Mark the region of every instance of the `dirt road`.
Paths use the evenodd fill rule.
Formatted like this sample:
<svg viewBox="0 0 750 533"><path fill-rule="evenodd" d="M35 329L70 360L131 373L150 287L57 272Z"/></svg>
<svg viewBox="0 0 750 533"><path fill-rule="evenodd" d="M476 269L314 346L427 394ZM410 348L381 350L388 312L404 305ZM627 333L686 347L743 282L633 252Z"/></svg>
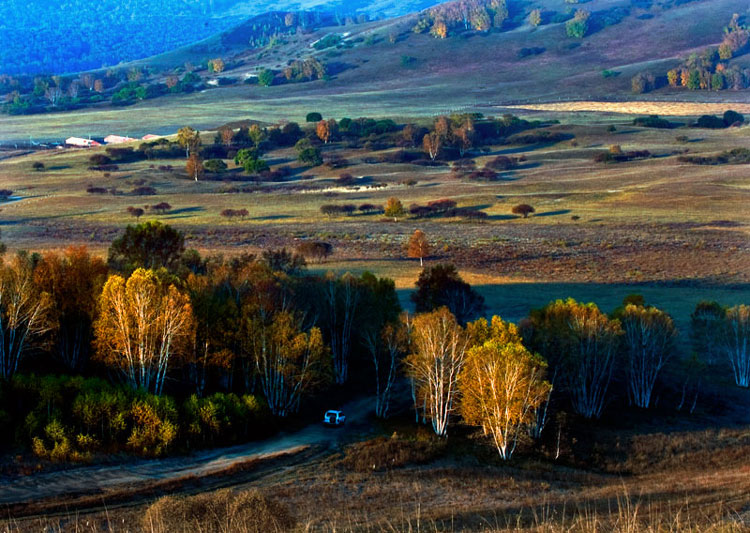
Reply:
<svg viewBox="0 0 750 533"><path fill-rule="evenodd" d="M61 497L102 494L126 488L136 490L139 486L157 482L165 482L189 478L198 478L218 473L251 460L259 460L299 453L312 447L330 447L344 441L353 430L366 428L365 422L374 402L369 398L361 398L342 407L348 419L346 428L327 428L320 424L313 424L297 432L279 435L269 440L226 448L202 451L189 456L169 458L160 460L141 460L128 463L78 467L60 471L43 473L15 479L0 479L0 505L10 505L33 502Z"/></svg>

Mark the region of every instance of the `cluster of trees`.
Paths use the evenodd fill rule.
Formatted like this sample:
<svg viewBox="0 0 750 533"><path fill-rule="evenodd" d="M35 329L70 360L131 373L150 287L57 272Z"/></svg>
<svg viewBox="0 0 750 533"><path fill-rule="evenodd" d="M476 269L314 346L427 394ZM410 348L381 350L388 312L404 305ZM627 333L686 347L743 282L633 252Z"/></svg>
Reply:
<svg viewBox="0 0 750 533"><path fill-rule="evenodd" d="M485 32L493 28L501 28L508 17L508 7L505 0L457 0L441 4L425 11L412 30L416 33L423 33L428 32L435 37L443 39L456 32L471 30Z"/></svg>
<svg viewBox="0 0 750 533"><path fill-rule="evenodd" d="M437 435L445 436L456 415L485 432L504 459L510 458L521 439L540 436L554 407L598 419L619 388L632 406L652 408L661 374L674 355L677 329L668 314L631 295L611 315L571 299L557 301L533 312L518 327L495 317L483 320L484 299L462 279L453 265L436 265L423 269L412 297L416 315L403 314L392 280L366 273L359 276L309 275L303 255L322 261L333 249L325 242L301 241L296 252L269 249L260 256L206 257L184 247L184 235L166 225L151 222L129 227L112 245L106 262L77 247L60 254L19 254L0 266L0 420L39 456L57 460L82 460L97 452L121 450L156 456L180 448L232 442L268 434L276 421L294 415L333 385L375 390L375 414L387 417L397 376L404 374L411 385L416 421L430 424ZM725 308L711 302L700 304L692 315L693 350L709 365L722 358L729 363L737 386L750 387L750 307ZM408 242L408 254L421 259L431 252L425 234L417 230ZM34 376L22 373L35 368L57 369L73 377Z"/></svg>
<svg viewBox="0 0 750 533"><path fill-rule="evenodd" d="M153 80L155 73L150 69L134 67L127 70L109 69L103 76L84 73L78 76L70 76L0 77L0 94L5 94L2 112L9 114L27 114L74 109L103 102L107 97L113 105L121 106L130 105L142 100L154 98L170 93L192 92L202 86L202 78L190 69L181 76L171 75L163 82Z"/></svg>
<svg viewBox="0 0 750 533"><path fill-rule="evenodd" d="M717 48L707 48L701 54L695 53L691 54L681 66L667 72L667 78L671 87L682 87L692 90L715 90L732 89L737 90L750 87L750 69L741 68L737 65L730 65L730 60L747 52L750 35L750 30L740 23L740 16L735 14L724 32L724 38L721 45Z"/></svg>
<svg viewBox="0 0 750 533"><path fill-rule="evenodd" d="M313 58L309 58L304 60L292 60L288 66L284 70L284 77L289 81L308 81L322 79L326 76L326 67L319 59Z"/></svg>
<svg viewBox="0 0 750 533"><path fill-rule="evenodd" d="M572 19L568 20L565 25L567 36L573 38L581 38L585 37L588 31L589 27L590 12L584 9L577 9Z"/></svg>

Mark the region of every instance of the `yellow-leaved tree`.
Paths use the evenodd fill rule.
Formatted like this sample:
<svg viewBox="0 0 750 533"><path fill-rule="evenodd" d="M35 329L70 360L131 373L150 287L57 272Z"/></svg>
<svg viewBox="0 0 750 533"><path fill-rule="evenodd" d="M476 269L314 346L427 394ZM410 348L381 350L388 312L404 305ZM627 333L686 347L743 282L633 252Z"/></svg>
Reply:
<svg viewBox="0 0 750 533"><path fill-rule="evenodd" d="M249 319L248 333L255 337L252 348L258 376L270 410L276 416L284 417L299 411L301 398L316 386L328 380L330 376L330 367L327 348L319 328L312 328L307 332L302 331L299 318L289 311L283 311L276 314L269 323L261 314Z"/></svg>
<svg viewBox="0 0 750 533"><path fill-rule="evenodd" d="M482 427L485 434L490 436L502 460L510 459L524 430L536 424L536 410L548 400L551 386L545 379L546 364L541 357L530 352L522 343L516 326L494 316L490 326L484 318L466 326L469 336L476 344L467 352L465 366L459 378L459 387L461 394L460 411L466 423Z"/></svg>
<svg viewBox="0 0 750 533"><path fill-rule="evenodd" d="M0 380L8 380L18 371L19 364L34 342L42 339L44 334L56 327L55 318L51 312L52 302L49 294L40 290L34 283L31 262L28 257L18 256L8 263L0 266L0 340Z"/></svg>
<svg viewBox="0 0 750 533"><path fill-rule="evenodd" d="M454 316L445 306L435 311L418 315L413 321L412 336L412 354L405 359L407 377L411 378L414 393L415 407L422 410L422 417L431 421L434 432L439 436L446 436L451 413L455 410L458 378L463 367L469 338Z"/></svg>
<svg viewBox="0 0 750 533"><path fill-rule="evenodd" d="M99 316L94 325L96 355L99 360L120 371L132 388L140 388L160 395L172 360L175 356L188 353L194 337L195 323L189 297L178 290L173 284L160 280L155 271L139 268L126 280L118 275L111 275L105 284L99 303Z"/></svg>

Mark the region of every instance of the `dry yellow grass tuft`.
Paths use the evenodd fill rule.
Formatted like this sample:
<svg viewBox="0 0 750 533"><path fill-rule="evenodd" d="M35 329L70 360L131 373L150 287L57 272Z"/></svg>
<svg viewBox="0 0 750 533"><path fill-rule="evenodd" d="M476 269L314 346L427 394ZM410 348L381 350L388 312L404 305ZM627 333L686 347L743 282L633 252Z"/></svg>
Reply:
<svg viewBox="0 0 750 533"><path fill-rule="evenodd" d="M182 497L167 496L158 500L146 509L142 523L143 531L151 533L186 533L191 532L212 533L270 533L290 530L294 525L294 521L285 507L269 499L257 491L248 491L236 493L229 489L224 489L216 492L199 494L194 496Z"/></svg>

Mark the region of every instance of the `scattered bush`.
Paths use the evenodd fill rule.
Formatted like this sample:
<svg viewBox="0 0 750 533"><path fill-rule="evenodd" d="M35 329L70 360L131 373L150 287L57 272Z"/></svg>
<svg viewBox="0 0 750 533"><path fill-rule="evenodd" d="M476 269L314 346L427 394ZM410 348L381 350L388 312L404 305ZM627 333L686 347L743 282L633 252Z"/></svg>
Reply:
<svg viewBox="0 0 750 533"><path fill-rule="evenodd" d="M713 115L703 115L696 121L696 127L700 128L713 129L722 129L728 126L727 125L722 118L717 117Z"/></svg>
<svg viewBox="0 0 750 533"><path fill-rule="evenodd" d="M145 196L156 195L157 191L154 187L148 186L140 186L132 189L131 194L138 196Z"/></svg>
<svg viewBox="0 0 750 533"><path fill-rule="evenodd" d="M142 216L144 215L144 209L131 206L126 209L127 213L134 217L138 219Z"/></svg>
<svg viewBox="0 0 750 533"><path fill-rule="evenodd" d="M652 154L647 150L622 152L618 145L612 145L617 147L620 151L613 151L611 148L609 151L597 153L594 157L594 161L607 163L614 162L625 162L633 160L650 158Z"/></svg>
<svg viewBox="0 0 750 533"><path fill-rule="evenodd" d="M226 209L222 210L220 214L221 216L229 219L238 218L245 219L249 214L248 210L243 208L238 210L232 209Z"/></svg>
<svg viewBox="0 0 750 533"><path fill-rule="evenodd" d="M634 119L633 124L635 126L652 128L669 129L673 128L674 124L667 120L659 117L658 115L651 115L647 117L639 117Z"/></svg>
<svg viewBox="0 0 750 533"><path fill-rule="evenodd" d="M299 255L302 255L305 259L317 262L321 262L330 256L333 252L333 247L330 243L318 241L304 241L297 246L296 251Z"/></svg>
<svg viewBox="0 0 750 533"><path fill-rule="evenodd" d="M225 172L227 169L227 164L223 160L219 159L210 159L205 161L203 165L206 171L219 174Z"/></svg>
<svg viewBox="0 0 750 533"><path fill-rule="evenodd" d="M512 207L512 213L515 214L520 215L524 218L528 218L529 214L535 213L535 209L531 205L525 204L520 204Z"/></svg>
<svg viewBox="0 0 750 533"><path fill-rule="evenodd" d="M45 164L41 162L37 161L32 164L32 169L38 172L41 172L45 170Z"/></svg>
<svg viewBox="0 0 750 533"><path fill-rule="evenodd" d="M89 157L90 163L95 166L101 166L108 165L112 163L112 159L106 155L102 154L94 154Z"/></svg>
<svg viewBox="0 0 750 533"><path fill-rule="evenodd" d="M716 155L706 156L690 156L684 155L677 158L681 162L699 165L712 165L735 164L750 164L750 149L744 148L736 148Z"/></svg>

